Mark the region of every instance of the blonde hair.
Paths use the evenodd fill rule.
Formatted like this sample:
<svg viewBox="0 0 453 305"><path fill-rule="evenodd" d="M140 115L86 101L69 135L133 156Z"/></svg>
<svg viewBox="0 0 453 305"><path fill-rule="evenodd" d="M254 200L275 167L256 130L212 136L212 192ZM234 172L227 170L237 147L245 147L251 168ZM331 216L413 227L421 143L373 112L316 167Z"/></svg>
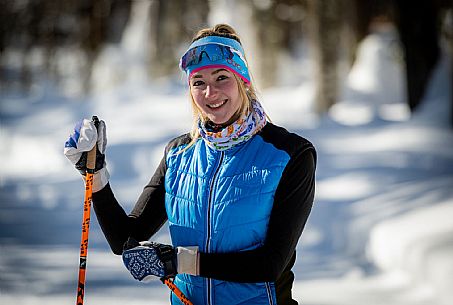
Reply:
<svg viewBox="0 0 453 305"><path fill-rule="evenodd" d="M233 73L233 75L236 81L242 102L241 106L233 116L234 117L239 117L249 113L252 109L252 101L257 99L257 94L252 82L252 77L250 71L251 81L247 86L240 77ZM218 24L213 27L203 29L197 32L192 41L192 42L208 36L219 36L233 39L241 43L239 36L233 28L226 24ZM192 107L193 116L192 123L192 128L190 132L191 140L189 144L182 150L180 152L184 151L189 148L201 137L198 128L198 121L206 122L207 118L203 115L202 111L198 107L194 100L190 90L189 91L190 100ZM248 65L246 57L244 55L246 63Z"/></svg>

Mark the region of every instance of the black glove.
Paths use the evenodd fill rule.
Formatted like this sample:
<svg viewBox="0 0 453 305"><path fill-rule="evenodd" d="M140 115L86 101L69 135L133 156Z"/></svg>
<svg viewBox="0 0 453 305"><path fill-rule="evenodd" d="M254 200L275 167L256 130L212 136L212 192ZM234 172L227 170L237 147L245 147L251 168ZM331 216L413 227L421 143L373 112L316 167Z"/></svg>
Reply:
<svg viewBox="0 0 453 305"><path fill-rule="evenodd" d="M139 242L130 237L126 243L124 244L122 258L124 264L134 278L140 281L146 281L154 276L161 278L174 277L177 273L177 249L171 246L147 241Z"/></svg>

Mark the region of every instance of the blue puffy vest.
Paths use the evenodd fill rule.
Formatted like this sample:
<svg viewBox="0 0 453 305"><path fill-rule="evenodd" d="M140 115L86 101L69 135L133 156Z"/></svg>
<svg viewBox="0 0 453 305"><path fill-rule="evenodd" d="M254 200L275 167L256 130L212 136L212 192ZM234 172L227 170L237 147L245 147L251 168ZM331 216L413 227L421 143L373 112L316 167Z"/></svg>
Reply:
<svg viewBox="0 0 453 305"><path fill-rule="evenodd" d="M170 149L167 154L167 170L165 178L165 203L173 246L198 246L201 252L235 252L254 249L261 246L264 242L275 193L284 169L290 158L286 152L267 142L258 134L248 141L225 151L218 151L211 148L201 139L188 149L178 153L187 146L181 145ZM178 274L175 279L175 283L194 305L276 304L275 283L239 283L223 281L184 274ZM172 304L181 304L177 298L172 295Z"/></svg>

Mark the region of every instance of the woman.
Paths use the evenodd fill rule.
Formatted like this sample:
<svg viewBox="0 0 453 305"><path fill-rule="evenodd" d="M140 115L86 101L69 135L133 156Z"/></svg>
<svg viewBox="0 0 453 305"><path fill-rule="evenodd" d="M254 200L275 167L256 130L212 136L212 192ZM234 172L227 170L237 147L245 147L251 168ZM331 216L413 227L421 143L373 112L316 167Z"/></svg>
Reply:
<svg viewBox="0 0 453 305"><path fill-rule="evenodd" d="M170 141L160 164L129 215L125 213L116 200L110 186L104 160L105 143L105 125L102 121L97 132L93 124L86 119L76 127L76 131L66 143L65 153L78 169L85 169L83 153L98 143L98 152L93 199L94 209L102 229L114 253L123 255L124 262L135 278L142 281L151 275L162 277L175 276L174 282L194 304L298 304L292 298L291 292L294 276L291 270L296 258L295 249L312 207L314 194L316 153L311 143L305 139L267 121L264 111L256 97L241 42L235 31L228 25L221 24L199 32L180 61L180 67L187 74L194 117L194 124L191 132ZM134 241L145 241L152 237L168 219L173 246ZM172 304L180 304L178 299L172 295Z"/></svg>

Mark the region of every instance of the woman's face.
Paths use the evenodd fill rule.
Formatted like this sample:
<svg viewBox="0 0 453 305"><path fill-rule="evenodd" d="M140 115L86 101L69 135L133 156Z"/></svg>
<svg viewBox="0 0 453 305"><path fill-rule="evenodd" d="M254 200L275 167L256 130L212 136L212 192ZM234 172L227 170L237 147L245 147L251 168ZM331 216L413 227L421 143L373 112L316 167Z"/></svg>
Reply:
<svg viewBox="0 0 453 305"><path fill-rule="evenodd" d="M216 124L231 123L230 120L240 107L242 102L237 82L232 72L222 68L206 68L193 74L190 79L190 91L195 102L198 107L207 117L211 121Z"/></svg>

